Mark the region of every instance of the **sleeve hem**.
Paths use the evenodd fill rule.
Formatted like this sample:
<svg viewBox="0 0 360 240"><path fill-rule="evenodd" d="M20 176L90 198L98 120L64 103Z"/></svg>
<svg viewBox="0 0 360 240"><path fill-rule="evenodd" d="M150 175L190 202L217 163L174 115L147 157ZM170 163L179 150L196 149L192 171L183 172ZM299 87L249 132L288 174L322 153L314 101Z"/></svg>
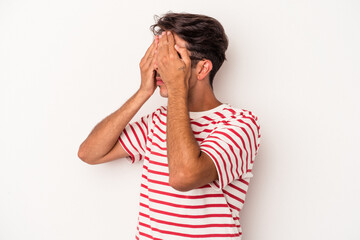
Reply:
<svg viewBox="0 0 360 240"><path fill-rule="evenodd" d="M126 156L126 160L127 159L130 164L131 162L131 164L135 162L135 159L134 158L127 148L122 142L120 138L119 137L118 142L127 153L129 156Z"/></svg>
<svg viewBox="0 0 360 240"><path fill-rule="evenodd" d="M219 179L214 181L210 183L209 183L212 188L218 191L220 191L223 187L223 182L221 180L220 169L219 169L217 164L218 164L214 158L213 158L211 154L208 153L205 149L201 149L201 151L205 153L213 162L213 164L214 164L217 171L218 178Z"/></svg>
<svg viewBox="0 0 360 240"><path fill-rule="evenodd" d="M220 182L217 180L214 181L208 184L213 188L211 189L214 189L216 191L221 191L222 190L219 185L218 183Z"/></svg>

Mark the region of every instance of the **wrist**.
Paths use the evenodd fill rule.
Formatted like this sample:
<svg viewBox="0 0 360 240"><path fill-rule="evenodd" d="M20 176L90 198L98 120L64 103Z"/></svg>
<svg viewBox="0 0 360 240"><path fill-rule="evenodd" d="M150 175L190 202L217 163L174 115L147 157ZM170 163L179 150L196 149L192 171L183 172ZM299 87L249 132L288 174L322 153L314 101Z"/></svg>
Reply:
<svg viewBox="0 0 360 240"><path fill-rule="evenodd" d="M155 90L155 88L148 88L141 86L140 87L137 92L145 97L149 97L147 98L151 97Z"/></svg>
<svg viewBox="0 0 360 240"><path fill-rule="evenodd" d="M178 108L180 106L187 106L188 104L188 96L187 91L185 91L181 89L174 89L173 91L169 91L168 89L168 106L178 106L175 108Z"/></svg>
<svg viewBox="0 0 360 240"><path fill-rule="evenodd" d="M152 96L153 92L154 91L145 90L141 88L136 92L136 95L144 101L146 101Z"/></svg>
<svg viewBox="0 0 360 240"><path fill-rule="evenodd" d="M188 88L185 84L180 82L181 83L171 84L167 84L166 86L168 93L169 96L176 95L178 97L179 97L183 96L187 98L188 92Z"/></svg>

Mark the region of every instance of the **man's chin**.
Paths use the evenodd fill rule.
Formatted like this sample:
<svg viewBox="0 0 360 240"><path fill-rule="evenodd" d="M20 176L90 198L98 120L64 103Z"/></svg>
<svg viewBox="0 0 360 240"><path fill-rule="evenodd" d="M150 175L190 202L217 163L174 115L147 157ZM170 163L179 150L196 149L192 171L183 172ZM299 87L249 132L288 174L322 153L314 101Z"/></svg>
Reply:
<svg viewBox="0 0 360 240"><path fill-rule="evenodd" d="M168 93L166 87L164 86L159 86L159 88L160 96L166 98L168 97Z"/></svg>

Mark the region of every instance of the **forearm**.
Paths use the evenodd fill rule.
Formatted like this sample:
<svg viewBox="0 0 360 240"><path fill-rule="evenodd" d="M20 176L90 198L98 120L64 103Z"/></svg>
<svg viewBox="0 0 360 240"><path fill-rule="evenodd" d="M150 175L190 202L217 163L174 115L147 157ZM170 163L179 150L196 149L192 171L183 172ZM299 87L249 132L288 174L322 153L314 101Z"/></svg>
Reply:
<svg viewBox="0 0 360 240"><path fill-rule="evenodd" d="M173 94L169 94L168 100L167 121L167 145L168 161L170 177L174 179L180 177L184 177L184 173L190 172L188 170L196 166L196 162L200 155L200 148L193 134L190 123L190 120L186 94L181 93L181 91L177 91Z"/></svg>
<svg viewBox="0 0 360 240"><path fill-rule="evenodd" d="M83 160L87 162L93 162L99 159L107 154L114 146L117 142L118 138L126 126L138 111L141 107L148 99L152 95L139 90L121 107L113 113L106 117L106 118L96 125L84 142L80 145L78 156Z"/></svg>

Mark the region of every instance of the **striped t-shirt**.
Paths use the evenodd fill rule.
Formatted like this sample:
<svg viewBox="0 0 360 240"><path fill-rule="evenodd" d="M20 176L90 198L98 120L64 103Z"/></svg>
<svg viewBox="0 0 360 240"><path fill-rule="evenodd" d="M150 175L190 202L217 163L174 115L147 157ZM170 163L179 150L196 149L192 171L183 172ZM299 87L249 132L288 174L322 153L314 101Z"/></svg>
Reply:
<svg viewBox="0 0 360 240"><path fill-rule="evenodd" d="M193 238L210 240L229 239L237 240L241 239L242 232L239 220L239 213L243 206L249 183L252 176L251 172L260 141L259 125L255 116L249 111L234 108L227 104L223 104L211 110L202 112L189 112L193 133L202 151L206 153L213 161L216 167L219 179L202 187L185 192L181 192L174 189L169 185L169 177L166 141L166 133L167 111L166 107L161 107L154 112L127 126L119 138L119 142L128 153L132 163L143 160L143 171L141 183L139 212L136 239L175 240L193 239Z"/></svg>

